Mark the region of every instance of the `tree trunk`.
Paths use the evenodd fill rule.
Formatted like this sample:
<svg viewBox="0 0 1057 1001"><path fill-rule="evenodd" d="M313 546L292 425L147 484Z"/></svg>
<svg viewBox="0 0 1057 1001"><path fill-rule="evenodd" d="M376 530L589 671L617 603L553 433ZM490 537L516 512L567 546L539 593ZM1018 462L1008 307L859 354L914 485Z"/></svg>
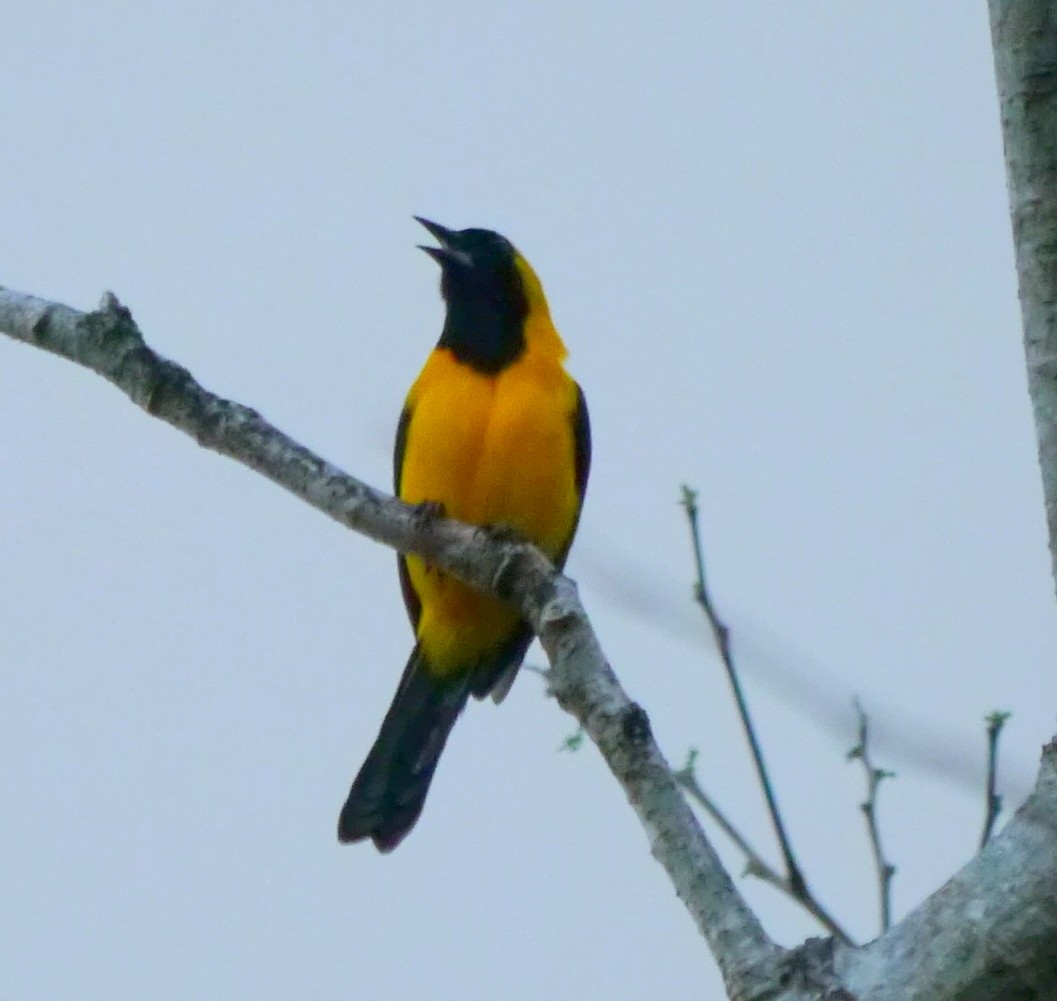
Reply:
<svg viewBox="0 0 1057 1001"><path fill-rule="evenodd" d="M1057 7L1052 0L990 0L989 6L1022 315L1029 388L1035 419L1052 565L1057 583Z"/></svg>

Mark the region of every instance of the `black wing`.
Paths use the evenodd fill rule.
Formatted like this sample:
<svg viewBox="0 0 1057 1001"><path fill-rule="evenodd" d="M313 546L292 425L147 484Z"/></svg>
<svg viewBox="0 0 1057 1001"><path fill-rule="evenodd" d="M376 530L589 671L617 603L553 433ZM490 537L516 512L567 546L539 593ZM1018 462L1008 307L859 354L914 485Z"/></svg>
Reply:
<svg viewBox="0 0 1057 1001"><path fill-rule="evenodd" d="M555 560L555 565L559 570L563 568L577 528L584 500L591 462L591 439L589 415L584 394L581 388L577 383L577 400L574 415L574 472L576 489L579 502L576 514L568 536Z"/></svg>

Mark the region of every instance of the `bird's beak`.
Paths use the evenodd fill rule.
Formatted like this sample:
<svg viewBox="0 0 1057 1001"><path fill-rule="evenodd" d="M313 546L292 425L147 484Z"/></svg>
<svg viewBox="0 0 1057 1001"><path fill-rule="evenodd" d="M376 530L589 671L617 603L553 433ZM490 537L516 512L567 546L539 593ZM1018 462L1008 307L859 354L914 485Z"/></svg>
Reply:
<svg viewBox="0 0 1057 1001"><path fill-rule="evenodd" d="M412 217L432 234L431 235L445 248L450 246L455 235L453 231L437 223L418 216Z"/></svg>
<svg viewBox="0 0 1057 1001"><path fill-rule="evenodd" d="M438 247L419 245L420 248L432 257L443 267L453 263L457 263L467 267L472 267L473 261L469 254L457 247L458 232L449 229L437 223L415 215L412 217L432 234L441 246Z"/></svg>

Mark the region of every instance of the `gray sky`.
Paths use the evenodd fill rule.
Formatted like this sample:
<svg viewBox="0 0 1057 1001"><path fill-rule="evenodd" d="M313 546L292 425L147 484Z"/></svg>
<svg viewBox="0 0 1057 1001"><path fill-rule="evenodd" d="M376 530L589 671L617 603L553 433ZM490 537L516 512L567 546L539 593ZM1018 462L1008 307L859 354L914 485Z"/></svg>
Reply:
<svg viewBox="0 0 1057 1001"><path fill-rule="evenodd" d="M972 854L982 816L983 715L997 707L1015 713L1003 743L1002 786L1022 797L1055 719L1054 606L1023 364L985 4L964 2L506 5L454 1L443 5L41 3L6 12L0 79L0 283L89 309L108 288L130 306L152 345L355 474L388 487L390 441L403 396L440 329L437 275L410 214L498 229L517 243L540 273L592 411L596 457L580 539L569 562L611 660L674 762L700 747L703 781L761 847L771 841L723 680L688 597L692 566L677 497L682 481L700 488L712 586L731 627L792 834L817 893L862 938L876 928L870 858L858 811L863 776L845 761L855 691L878 716L879 758L900 773L883 791L881 817L901 916ZM185 998L688 999L719 995L713 965L596 752L554 753L573 725L525 674L504 706L472 705L449 743L421 824L392 857L335 842L336 813L387 706L411 642L390 553L344 531L261 479L143 416L109 386L66 363L0 339L0 847L0 959L5 996L39 999ZM818 929L766 887L743 883L771 933L790 944Z"/></svg>

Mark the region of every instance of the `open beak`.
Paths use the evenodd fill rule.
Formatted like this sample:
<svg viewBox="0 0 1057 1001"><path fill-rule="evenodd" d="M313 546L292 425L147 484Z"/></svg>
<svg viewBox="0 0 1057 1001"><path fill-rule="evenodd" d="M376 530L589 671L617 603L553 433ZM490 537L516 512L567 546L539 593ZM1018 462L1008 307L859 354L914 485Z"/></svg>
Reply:
<svg viewBox="0 0 1057 1001"><path fill-rule="evenodd" d="M473 267L472 259L469 254L457 248L458 233L437 223L418 216L414 216L415 220L428 230L441 246L437 247L419 245L420 248L432 257L443 267L456 262L466 267Z"/></svg>

